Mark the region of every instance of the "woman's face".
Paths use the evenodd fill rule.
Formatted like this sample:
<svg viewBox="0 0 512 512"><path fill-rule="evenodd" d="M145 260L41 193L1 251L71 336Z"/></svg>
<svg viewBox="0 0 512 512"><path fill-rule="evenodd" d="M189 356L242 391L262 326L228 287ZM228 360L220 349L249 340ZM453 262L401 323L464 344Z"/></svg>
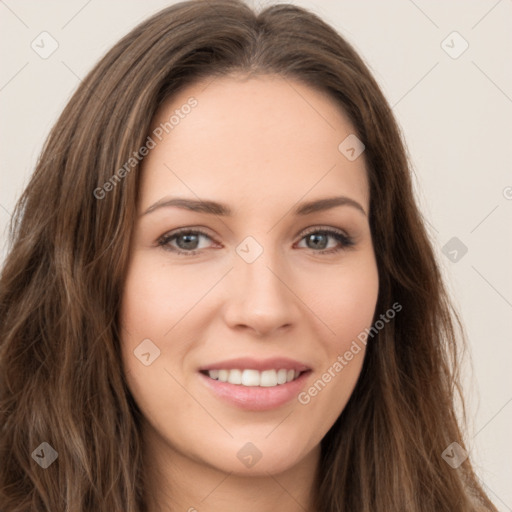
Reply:
<svg viewBox="0 0 512 512"><path fill-rule="evenodd" d="M121 315L123 363L131 391L146 420L146 435L159 454L231 472L252 475L282 472L319 453L319 443L344 408L354 388L363 363L364 346L356 337L371 325L378 296L378 276L369 225L369 190L363 154L353 136L341 144L355 130L331 98L297 82L267 76L245 80L233 77L218 78L190 86L164 104L156 116L142 171L139 214L131 244L131 255L124 289Z"/></svg>

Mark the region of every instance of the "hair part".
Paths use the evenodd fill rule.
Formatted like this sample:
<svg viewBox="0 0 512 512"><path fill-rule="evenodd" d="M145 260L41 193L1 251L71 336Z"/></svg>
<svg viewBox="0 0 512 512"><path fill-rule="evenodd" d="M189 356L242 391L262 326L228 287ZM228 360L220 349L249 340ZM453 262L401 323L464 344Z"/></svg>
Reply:
<svg viewBox="0 0 512 512"><path fill-rule="evenodd" d="M341 106L364 143L370 191L370 225L379 273L379 296L375 317L398 301L404 310L368 343L363 369L347 406L323 440L316 509L323 512L362 511L453 512L496 510L482 489L468 459L455 471L440 456L453 440L464 446L453 403L458 398L463 405L457 371L462 339L460 322L450 305L425 227L414 199L410 169L401 135L391 110L372 75L351 45L319 17L295 5L273 5L257 13L239 0L193 0L172 5L140 24L121 40L98 63L79 86L50 133L31 180L18 203L11 229L12 244L0 280L0 477L0 501L7 512L59 510L143 512L146 508L141 432L141 414L128 389L121 362L119 311L139 190L139 163L100 200L95 195L145 142L155 114L163 102L187 86L205 78L274 75L326 92ZM29 455L44 440L58 450L58 462L43 471Z"/></svg>

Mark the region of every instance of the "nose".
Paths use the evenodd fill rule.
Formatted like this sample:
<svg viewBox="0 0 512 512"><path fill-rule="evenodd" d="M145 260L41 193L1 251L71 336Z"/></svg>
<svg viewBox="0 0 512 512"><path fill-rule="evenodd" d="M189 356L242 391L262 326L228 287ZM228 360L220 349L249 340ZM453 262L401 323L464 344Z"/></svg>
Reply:
<svg viewBox="0 0 512 512"><path fill-rule="evenodd" d="M226 303L224 305L224 318L227 325L232 329L248 331L259 337L267 337L284 330L292 328L298 321L300 312L298 302L288 278L289 274L284 271L282 266L278 266L275 259L265 256L265 252L255 262L248 263L239 258L229 277Z"/></svg>

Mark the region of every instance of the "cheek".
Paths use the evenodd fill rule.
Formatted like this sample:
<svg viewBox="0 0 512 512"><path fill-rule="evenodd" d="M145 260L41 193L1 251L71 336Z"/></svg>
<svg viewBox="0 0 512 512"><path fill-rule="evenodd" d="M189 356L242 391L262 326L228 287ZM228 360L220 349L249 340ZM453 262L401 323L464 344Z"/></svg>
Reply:
<svg viewBox="0 0 512 512"><path fill-rule="evenodd" d="M146 390L157 389L162 385L157 376L166 382L171 379L165 370L170 370L181 363L192 346L190 340L195 336L190 334L190 313L196 314L201 311L199 301L214 284L218 277L214 272L208 272L206 266L202 269L182 268L162 263L162 259L142 251L135 253L130 263L125 281L120 312L121 340L121 349L124 368L129 378L134 395L141 394ZM148 367L137 357L150 351Z"/></svg>
<svg viewBox="0 0 512 512"><path fill-rule="evenodd" d="M194 305L205 291L208 283L213 279L198 272L192 274L164 265L160 261L140 255L135 257L131 263L126 279L122 301L121 318L122 325L131 338L150 338L161 339Z"/></svg>
<svg viewBox="0 0 512 512"><path fill-rule="evenodd" d="M326 332L329 334L325 338L331 352L344 352L358 335L370 327L375 313L379 289L379 281L377 267L373 255L369 254L364 258L360 258L342 265L334 271L330 271L316 277L314 286L309 285L309 289L311 308L328 328Z"/></svg>
<svg viewBox="0 0 512 512"><path fill-rule="evenodd" d="M180 394L180 389L167 371L171 368L168 360L178 357L182 348L179 343L174 343L171 351L163 342L164 334L173 328L185 312L184 306L187 302L187 291L191 289L180 281L178 272L170 272L159 264L136 254L131 261L125 281L120 312L121 338L121 350L123 366L129 388L145 418L154 418L156 410L159 421L171 423L173 418L169 404L169 396ZM179 410L181 415L186 413L189 402L184 399L175 401L172 411Z"/></svg>
<svg viewBox="0 0 512 512"><path fill-rule="evenodd" d="M367 334L371 327L378 298L379 286L378 270L372 254L344 267L340 267L337 271L318 277L315 288L310 288L314 305L312 309L319 312L320 321L329 328L321 330L326 333L322 338L323 360L315 375L298 401L307 408L311 414L322 417L326 427L333 423L346 405L355 386L363 365L366 348Z"/></svg>
<svg viewBox="0 0 512 512"><path fill-rule="evenodd" d="M173 308L169 294L165 295L166 284L156 278L157 275L164 276L151 265L143 264L135 255L129 267L125 282L120 313L121 339L121 349L124 367L134 395L138 394L145 387L157 386L159 382L153 381L163 360L161 339L163 334L173 326ZM141 355L150 353L149 361L143 361L149 357ZM143 343L144 350L139 350ZM145 363L152 363L146 367Z"/></svg>
<svg viewBox="0 0 512 512"><path fill-rule="evenodd" d="M318 311L323 311L322 321L330 328L318 348L323 353L322 362L297 398L306 424L315 417L314 434L322 437L334 423L345 407L355 387L363 365L366 348L366 334L371 327L378 295L378 277L376 269L369 266L363 273L355 272L341 276L336 286L330 285L328 292L318 297Z"/></svg>

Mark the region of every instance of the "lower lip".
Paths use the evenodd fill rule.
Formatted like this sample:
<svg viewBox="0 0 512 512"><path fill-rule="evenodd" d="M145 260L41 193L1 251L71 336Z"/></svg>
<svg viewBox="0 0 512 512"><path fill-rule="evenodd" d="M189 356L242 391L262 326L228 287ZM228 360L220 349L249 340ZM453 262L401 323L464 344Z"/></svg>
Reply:
<svg viewBox="0 0 512 512"><path fill-rule="evenodd" d="M213 379L202 373L199 374L203 381L218 397L239 408L252 411L262 411L274 409L284 405L297 397L304 385L310 371L305 371L298 378L288 383L270 387L253 386L253 387L232 384L227 382L223 382Z"/></svg>

